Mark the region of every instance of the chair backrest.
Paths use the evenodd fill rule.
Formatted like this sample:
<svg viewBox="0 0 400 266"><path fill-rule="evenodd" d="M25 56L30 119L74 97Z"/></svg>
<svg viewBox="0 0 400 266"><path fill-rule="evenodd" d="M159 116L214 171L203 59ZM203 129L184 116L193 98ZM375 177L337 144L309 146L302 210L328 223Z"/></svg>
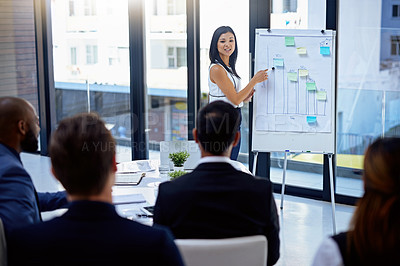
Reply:
<svg viewBox="0 0 400 266"><path fill-rule="evenodd" d="M0 266L6 266L7 264L7 250L5 237L4 228L1 218L0 221Z"/></svg>
<svg viewBox="0 0 400 266"><path fill-rule="evenodd" d="M172 153L182 151L187 151L190 155L184 165L184 169L193 170L197 165L201 157L200 148L199 150L198 144L194 141L160 141L160 166L168 167L170 164L169 154Z"/></svg>
<svg viewBox="0 0 400 266"><path fill-rule="evenodd" d="M186 266L244 266L265 266L267 259L267 240L265 236L261 235L254 236L250 236L233 238L219 239L176 239L175 242L180 251Z"/></svg>

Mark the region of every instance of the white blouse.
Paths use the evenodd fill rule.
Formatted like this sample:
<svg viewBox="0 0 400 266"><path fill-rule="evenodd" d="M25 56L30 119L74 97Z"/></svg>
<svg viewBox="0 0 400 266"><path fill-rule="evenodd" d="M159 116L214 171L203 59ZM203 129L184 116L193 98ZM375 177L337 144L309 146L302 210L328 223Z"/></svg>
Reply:
<svg viewBox="0 0 400 266"><path fill-rule="evenodd" d="M241 107L243 106L243 102L242 102L238 105L233 104L231 101L229 101L225 95L218 86L218 85L212 82L210 78L210 71L213 66L218 65L214 63L210 65L209 70L208 82L209 88L209 101L210 103L214 101L221 100L227 102L231 104L235 107ZM239 92L241 89L241 82L240 78L239 78L234 75L230 73L224 68L223 69L225 70L228 77L231 81L235 88L236 92ZM223 67L221 64L217 64L219 65Z"/></svg>
<svg viewBox="0 0 400 266"><path fill-rule="evenodd" d="M338 246L336 242L330 237L324 240L320 246L316 253L313 261L312 266L344 266L341 254Z"/></svg>

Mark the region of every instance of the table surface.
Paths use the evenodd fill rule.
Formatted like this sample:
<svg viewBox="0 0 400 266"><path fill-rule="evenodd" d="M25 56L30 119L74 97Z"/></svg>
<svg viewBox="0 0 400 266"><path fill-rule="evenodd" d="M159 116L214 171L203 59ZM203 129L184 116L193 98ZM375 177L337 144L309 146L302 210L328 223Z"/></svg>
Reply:
<svg viewBox="0 0 400 266"><path fill-rule="evenodd" d="M145 203L118 204L116 207L117 212L122 216L136 221L144 224L151 225L153 224L152 218L144 217L139 217L138 215L144 214L140 209L141 207L154 205L157 195L158 189L158 185L162 182L168 181L170 178L168 175L168 171L159 171L159 160L147 160L150 164L154 170L150 171L146 171L146 176L142 180L139 185L135 186L123 185L115 185L112 192L113 196L119 195L142 194L146 201Z"/></svg>

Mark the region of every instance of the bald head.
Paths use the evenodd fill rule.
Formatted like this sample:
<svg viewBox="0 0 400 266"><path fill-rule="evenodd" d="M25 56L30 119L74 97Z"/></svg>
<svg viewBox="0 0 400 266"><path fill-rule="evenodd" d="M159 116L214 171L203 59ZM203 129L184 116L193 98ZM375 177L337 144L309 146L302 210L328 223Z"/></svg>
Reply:
<svg viewBox="0 0 400 266"><path fill-rule="evenodd" d="M24 99L15 97L0 97L0 142L1 142L15 149L19 152L23 150L30 151L37 151L37 139L39 131L38 120L36 112L33 106L29 102Z"/></svg>

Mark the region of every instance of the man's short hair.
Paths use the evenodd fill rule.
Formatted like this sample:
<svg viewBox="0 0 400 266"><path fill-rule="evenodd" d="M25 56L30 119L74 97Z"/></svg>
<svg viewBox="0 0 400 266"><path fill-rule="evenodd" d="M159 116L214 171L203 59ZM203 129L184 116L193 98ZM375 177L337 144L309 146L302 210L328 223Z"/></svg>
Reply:
<svg viewBox="0 0 400 266"><path fill-rule="evenodd" d="M57 177L69 194L74 195L97 195L103 190L108 180L108 178L114 166L115 146L115 142L109 130L106 128L104 123L97 114L90 113L76 115L70 118L63 119L59 124L57 129L52 135L49 148L52 166Z"/></svg>
<svg viewBox="0 0 400 266"><path fill-rule="evenodd" d="M240 119L238 110L228 103L221 101L214 101L201 109L198 115L196 124L198 140L205 151L215 155L220 155L225 152L232 143L234 141L235 135L238 130Z"/></svg>

